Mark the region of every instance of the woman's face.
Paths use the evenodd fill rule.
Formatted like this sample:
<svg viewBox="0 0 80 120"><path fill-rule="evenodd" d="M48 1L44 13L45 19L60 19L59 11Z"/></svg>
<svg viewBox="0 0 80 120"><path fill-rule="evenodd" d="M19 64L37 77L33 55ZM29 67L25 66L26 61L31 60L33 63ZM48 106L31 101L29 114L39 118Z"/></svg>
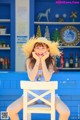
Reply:
<svg viewBox="0 0 80 120"><path fill-rule="evenodd" d="M48 47L44 44L40 45L35 45L34 50L34 51L36 54L37 55L40 57L44 56L47 51L48 53L49 49L50 48L46 48Z"/></svg>

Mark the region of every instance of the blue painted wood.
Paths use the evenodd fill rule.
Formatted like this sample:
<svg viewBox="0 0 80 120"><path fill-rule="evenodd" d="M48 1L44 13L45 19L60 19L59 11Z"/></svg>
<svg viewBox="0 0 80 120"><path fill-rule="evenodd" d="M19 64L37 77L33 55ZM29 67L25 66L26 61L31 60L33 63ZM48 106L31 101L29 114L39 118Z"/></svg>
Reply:
<svg viewBox="0 0 80 120"><path fill-rule="evenodd" d="M80 104L80 82L79 78L80 74L79 72L65 72L65 74L64 76L64 72L58 72L57 74L53 74L52 79L51 77L51 81L56 80L58 80L59 84L59 87L56 93L58 93L60 97L64 102L70 109L71 113L71 114L70 118L71 117L74 115L78 116L78 104ZM23 92L20 88L20 81L23 80L29 80L29 79L26 72L8 72L10 73L7 73L3 74L5 73L0 74L0 83L4 83L2 84L0 84L0 107L1 105L0 109L2 110L6 110L7 106L13 102L20 97L23 93ZM42 118L41 119L45 117L46 118L46 120L50 119L48 115L45 116L45 115L40 117ZM33 120L35 119L35 115L36 116L37 119L39 117L39 113L37 116L36 115L37 114L33 115ZM19 114L20 116L20 120L22 117L22 111L18 112L21 114ZM58 112L57 114L57 119L58 117ZM67 81L65 82L62 81Z"/></svg>

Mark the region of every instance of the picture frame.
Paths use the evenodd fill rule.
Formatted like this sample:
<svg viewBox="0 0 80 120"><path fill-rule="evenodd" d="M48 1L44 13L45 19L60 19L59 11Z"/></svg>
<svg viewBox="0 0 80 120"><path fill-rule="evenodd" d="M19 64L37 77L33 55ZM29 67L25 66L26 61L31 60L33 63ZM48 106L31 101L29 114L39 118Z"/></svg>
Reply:
<svg viewBox="0 0 80 120"><path fill-rule="evenodd" d="M80 35L79 31L76 27L72 26L66 26L62 28L60 32L61 36L61 40L63 45L66 46L76 46L80 41Z"/></svg>

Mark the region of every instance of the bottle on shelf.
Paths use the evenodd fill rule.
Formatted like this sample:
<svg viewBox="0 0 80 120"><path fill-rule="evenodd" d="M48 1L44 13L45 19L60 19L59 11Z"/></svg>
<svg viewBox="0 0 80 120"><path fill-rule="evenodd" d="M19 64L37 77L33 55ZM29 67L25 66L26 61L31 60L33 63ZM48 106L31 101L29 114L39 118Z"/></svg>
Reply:
<svg viewBox="0 0 80 120"><path fill-rule="evenodd" d="M0 56L0 69L2 69L2 58Z"/></svg>
<svg viewBox="0 0 80 120"><path fill-rule="evenodd" d="M80 58L79 56L78 62L78 66L80 69Z"/></svg>
<svg viewBox="0 0 80 120"><path fill-rule="evenodd" d="M2 68L4 71L5 67L5 63L3 58L2 64Z"/></svg>
<svg viewBox="0 0 80 120"><path fill-rule="evenodd" d="M69 67L72 68L74 67L74 62L73 55L74 54L70 53L70 58Z"/></svg>
<svg viewBox="0 0 80 120"><path fill-rule="evenodd" d="M60 66L58 64L58 59L56 59L56 67Z"/></svg>
<svg viewBox="0 0 80 120"><path fill-rule="evenodd" d="M76 53L75 62L75 68L78 68L78 53Z"/></svg>
<svg viewBox="0 0 80 120"><path fill-rule="evenodd" d="M3 68L3 62L4 60L1 56L0 59L0 70L4 69Z"/></svg>
<svg viewBox="0 0 80 120"><path fill-rule="evenodd" d="M9 69L9 60L6 56L4 59L4 65L5 69Z"/></svg>
<svg viewBox="0 0 80 120"><path fill-rule="evenodd" d="M60 59L61 66L63 69L64 65L64 53L62 51Z"/></svg>
<svg viewBox="0 0 80 120"><path fill-rule="evenodd" d="M66 58L65 63L65 68L69 68L69 63L68 58Z"/></svg>
<svg viewBox="0 0 80 120"><path fill-rule="evenodd" d="M8 62L6 57L4 60L5 69L8 69Z"/></svg>
<svg viewBox="0 0 80 120"><path fill-rule="evenodd" d="M5 70L9 69L9 59L6 57L5 57L2 62L2 69Z"/></svg>

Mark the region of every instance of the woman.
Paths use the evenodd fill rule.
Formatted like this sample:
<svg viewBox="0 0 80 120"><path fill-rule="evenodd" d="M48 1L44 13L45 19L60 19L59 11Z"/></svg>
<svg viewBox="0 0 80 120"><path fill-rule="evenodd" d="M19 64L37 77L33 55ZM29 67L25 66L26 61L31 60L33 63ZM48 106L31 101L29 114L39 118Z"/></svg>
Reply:
<svg viewBox="0 0 80 120"><path fill-rule="evenodd" d="M56 67L56 63L54 57L59 56L60 56L60 52L58 48L58 43L53 42L53 44L50 40L49 42L46 38L43 37L39 37L41 38L33 38L28 41L23 47L23 51L27 57L26 64L26 68L30 81L34 82L35 81L44 81L49 82L53 73L57 71ZM68 107L64 104L58 95L56 95L55 100L55 107L59 114L59 120L68 120L69 116L70 116L70 111ZM23 108L23 96L20 97L20 98L15 101L10 105L8 106L7 110L11 119L12 120L19 120L18 112ZM29 94L28 95L28 100L33 98L34 97ZM40 93L44 91L34 91L38 94L42 94ZM49 97L51 96L47 95L49 96L45 96L46 99L50 100ZM38 100L37 102L42 102Z"/></svg>

